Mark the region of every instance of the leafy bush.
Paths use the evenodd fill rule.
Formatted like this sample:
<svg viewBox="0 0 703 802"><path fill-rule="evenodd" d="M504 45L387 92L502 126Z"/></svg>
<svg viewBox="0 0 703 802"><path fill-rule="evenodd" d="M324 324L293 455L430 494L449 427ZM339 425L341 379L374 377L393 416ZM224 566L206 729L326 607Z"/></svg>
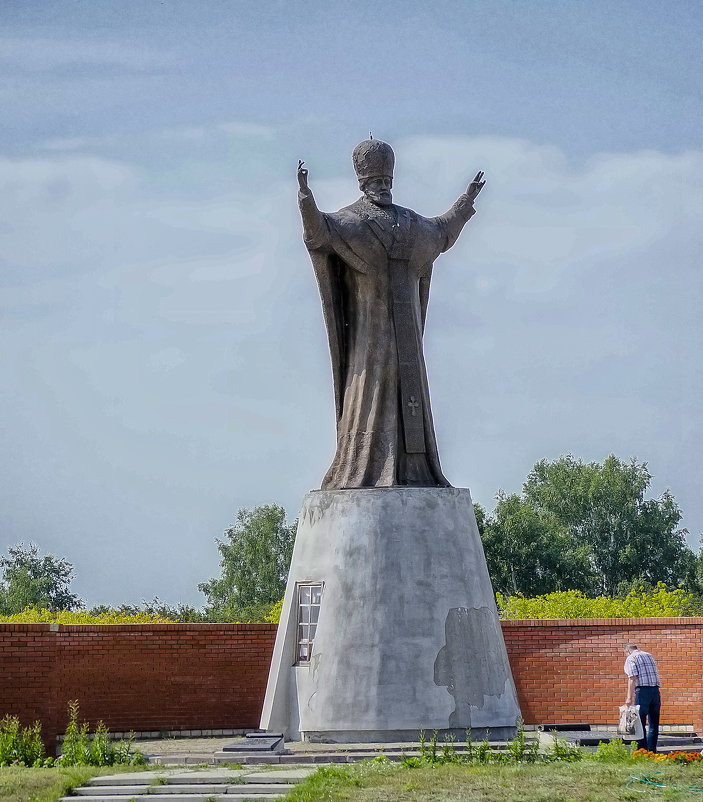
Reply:
<svg viewBox="0 0 703 802"><path fill-rule="evenodd" d="M115 610L106 609L98 613L82 611L54 611L44 608L28 607L20 613L9 615L0 616L0 623L52 623L81 625L92 624L135 624L168 623L174 620L157 614L143 612L126 614Z"/></svg>
<svg viewBox="0 0 703 802"><path fill-rule="evenodd" d="M632 741L629 745L625 744L621 739L616 738L606 742L600 742L595 753L593 755L593 759L602 762L610 762L614 763L630 761L636 748L636 742Z"/></svg>
<svg viewBox="0 0 703 802"><path fill-rule="evenodd" d="M42 766L45 749L41 736L41 725L39 721L35 722L32 726L23 729L17 716L5 716L0 722L0 767L16 764L24 766Z"/></svg>
<svg viewBox="0 0 703 802"><path fill-rule="evenodd" d="M142 624L175 623L278 623L282 601L274 605L264 604L241 610L223 609L206 613L186 605L180 605L173 607L159 603L158 607L146 602L142 606L130 605L122 605L117 608L102 606L93 608L89 611L54 611L44 608L28 607L20 613L9 615L0 615L0 623L57 623L65 625Z"/></svg>
<svg viewBox="0 0 703 802"><path fill-rule="evenodd" d="M555 592L532 598L527 598L521 595L505 597L500 593L496 594L500 617L507 620L528 619L566 619L675 617L695 615L692 596L680 588L670 592L663 583L658 583L655 589L648 592L642 586L637 590L632 590L623 598L603 596L588 599L582 591L572 590Z"/></svg>
<svg viewBox="0 0 703 802"><path fill-rule="evenodd" d="M278 624L280 620L281 612L282 614L283 598L273 605L273 606L269 612L264 618L265 622Z"/></svg>
<svg viewBox="0 0 703 802"><path fill-rule="evenodd" d="M145 759L141 753L132 749L132 737L114 744L110 741L108 729L102 721L98 722L95 733L91 736L88 731L88 723L78 724L79 706L77 700L69 703L69 720L64 737L61 756L57 759L57 763L63 766L85 765L98 766L109 766L119 764L144 765Z"/></svg>

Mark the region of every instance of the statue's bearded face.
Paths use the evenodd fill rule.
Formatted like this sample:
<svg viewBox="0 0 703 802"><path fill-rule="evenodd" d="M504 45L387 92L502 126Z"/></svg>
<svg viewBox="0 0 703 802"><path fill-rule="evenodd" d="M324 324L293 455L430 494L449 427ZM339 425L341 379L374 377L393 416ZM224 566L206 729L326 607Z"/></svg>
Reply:
<svg viewBox="0 0 703 802"><path fill-rule="evenodd" d="M373 177L360 181L360 188L367 198L372 202L378 205L390 205L392 202L392 195L391 191L392 185L392 177L380 176L382 177Z"/></svg>

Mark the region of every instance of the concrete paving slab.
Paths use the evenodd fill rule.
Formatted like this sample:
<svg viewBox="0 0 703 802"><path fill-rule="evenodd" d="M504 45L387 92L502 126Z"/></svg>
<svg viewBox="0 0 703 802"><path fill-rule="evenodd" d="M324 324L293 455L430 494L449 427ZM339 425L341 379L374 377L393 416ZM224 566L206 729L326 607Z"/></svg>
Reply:
<svg viewBox="0 0 703 802"><path fill-rule="evenodd" d="M75 789L76 796L93 798L97 795L122 796L131 796L147 794L165 794L169 795L195 793L203 795L234 793L247 788L253 794L270 793L286 793L294 787L294 782L255 782L223 783L194 783L155 785L146 784L134 785L99 786L85 786Z"/></svg>
<svg viewBox="0 0 703 802"><path fill-rule="evenodd" d="M138 796L145 793L145 789L149 787L148 785L129 785L124 784L116 786L111 785L95 786L93 785L76 788L72 793L77 797L89 797L93 799L97 796L110 796L131 797Z"/></svg>
<svg viewBox="0 0 703 802"><path fill-rule="evenodd" d="M188 752L211 753L238 739L230 735L229 737L188 737L133 740L133 747L146 755L151 754L166 754Z"/></svg>
<svg viewBox="0 0 703 802"><path fill-rule="evenodd" d="M93 786L98 786L135 785L152 782L156 777L166 776L167 772L163 771L153 772L147 770L142 772L133 772L110 775L105 775L94 777L88 780L88 785Z"/></svg>
<svg viewBox="0 0 703 802"><path fill-rule="evenodd" d="M199 770L191 769L183 769L179 770L171 770L168 776L168 782L181 783L185 777L192 783L202 783L235 782L248 775L255 776L251 769L203 769Z"/></svg>
<svg viewBox="0 0 703 802"><path fill-rule="evenodd" d="M269 752L276 753L283 749L283 737L279 736L264 738L257 734L255 738L244 738L235 740L223 746L221 751L226 752L231 752L235 754L241 752L247 753L258 752Z"/></svg>
<svg viewBox="0 0 703 802"><path fill-rule="evenodd" d="M146 802L207 802L254 802L271 802L281 799L282 793L265 793L257 794L245 789L240 793L217 794L213 795L193 794L142 794L127 798L137 800L146 800ZM125 796L105 795L91 797L83 797L81 802L85 802L89 799L93 802L125 802ZM60 802L76 802L76 796L60 798Z"/></svg>
<svg viewBox="0 0 703 802"><path fill-rule="evenodd" d="M94 777L84 786L76 790L72 799L82 802L125 802L129 800L147 800L151 802L202 802L214 800L224 800L228 802L243 802L248 799L257 802L279 799L293 789L295 784L313 772L316 767L288 769L277 771L263 765L260 771L256 766L245 769L184 769L132 772Z"/></svg>
<svg viewBox="0 0 703 802"><path fill-rule="evenodd" d="M164 795L168 794L170 799L176 795L185 795L194 793L204 795L226 794L231 786L224 784L197 784L194 788L192 784L178 785L174 784L160 785L141 784L141 785L99 786L85 786L75 789L74 794L78 797L86 797L95 798L96 792L103 796L116 796L133 797L147 794L151 796L155 794ZM236 788L243 787L237 784Z"/></svg>
<svg viewBox="0 0 703 802"><path fill-rule="evenodd" d="M261 782L280 783L299 782L305 779L317 770L317 766L309 766L290 769L271 770L271 771L262 770L254 772L244 770L242 776L246 779L246 783Z"/></svg>
<svg viewBox="0 0 703 802"><path fill-rule="evenodd" d="M148 765L158 766L162 766L166 768L172 768L180 766L206 766L215 762L226 763L235 763L235 761L228 760L224 761L213 761L213 753L175 753L173 754L147 756ZM236 765L241 765L243 761L236 761Z"/></svg>
<svg viewBox="0 0 703 802"><path fill-rule="evenodd" d="M248 766L253 765L275 765L280 764L281 760L286 755L249 755L242 758L240 762L244 765ZM299 760L296 762L305 762Z"/></svg>
<svg viewBox="0 0 703 802"><path fill-rule="evenodd" d="M284 794L293 789L294 784L288 783L275 784L271 783L241 783L239 784L222 784L172 785L147 787L149 796L156 794L168 795L171 799L173 795L194 793L208 796L212 795L249 793L258 797L262 794ZM144 793L143 786L141 793Z"/></svg>

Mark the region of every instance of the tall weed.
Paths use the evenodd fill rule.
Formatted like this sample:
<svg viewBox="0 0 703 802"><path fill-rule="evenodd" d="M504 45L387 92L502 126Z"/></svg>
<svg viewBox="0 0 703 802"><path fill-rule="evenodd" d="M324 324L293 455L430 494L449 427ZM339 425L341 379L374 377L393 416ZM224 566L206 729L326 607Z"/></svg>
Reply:
<svg viewBox="0 0 703 802"><path fill-rule="evenodd" d="M0 767L14 764L26 766L36 766L41 765L45 750L41 735L41 723L37 721L29 727L22 728L18 717L6 715L0 722Z"/></svg>
<svg viewBox="0 0 703 802"><path fill-rule="evenodd" d="M556 729L552 731L553 739L552 752L546 756L552 760L572 762L583 759L583 752L578 746L569 743L565 740L558 737Z"/></svg>
<svg viewBox="0 0 703 802"><path fill-rule="evenodd" d="M119 764L143 765L146 761L141 753L132 749L133 736L114 744L110 739L108 729L102 721L98 722L95 733L91 736L88 732L88 723L78 724L79 706L77 701L71 701L68 706L69 718L64 737L61 757L56 761L63 766L85 765L96 766L109 766Z"/></svg>
<svg viewBox="0 0 703 802"><path fill-rule="evenodd" d="M539 740L528 741L525 736L523 719L518 718L516 722L516 734L514 739L508 742L506 749L491 748L488 729L486 731L483 740L476 745L472 741L470 729L466 731L466 744L464 749L457 750L455 739L451 733L445 736L442 745L438 744L438 732L435 730L428 742L424 731L420 731L419 757L403 756L402 764L410 769L424 765L510 763L536 762L539 758ZM563 756L556 759L575 759L569 750L562 750Z"/></svg>
<svg viewBox="0 0 703 802"><path fill-rule="evenodd" d="M77 701L73 701L68 704L69 720L65 731L60 761L63 766L84 765L90 765L90 748L88 734L88 724L79 725L78 720L79 706Z"/></svg>
<svg viewBox="0 0 703 802"><path fill-rule="evenodd" d="M528 743L525 737L524 730L524 723L521 717L517 718L517 731L515 737L508 745L508 751L511 761L516 762L536 762L538 755L539 743L538 739Z"/></svg>

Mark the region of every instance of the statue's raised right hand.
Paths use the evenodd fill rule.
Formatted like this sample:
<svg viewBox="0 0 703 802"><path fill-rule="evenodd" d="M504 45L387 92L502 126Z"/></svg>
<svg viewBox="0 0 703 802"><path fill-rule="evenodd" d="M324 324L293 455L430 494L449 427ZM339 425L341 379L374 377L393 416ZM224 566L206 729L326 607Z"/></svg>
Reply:
<svg viewBox="0 0 703 802"><path fill-rule="evenodd" d="M298 165L297 174L299 189L302 191L308 191L307 175L308 177L308 170L305 168L303 166L305 162L299 159Z"/></svg>
<svg viewBox="0 0 703 802"><path fill-rule="evenodd" d="M485 184L484 175L484 171L479 171L473 180L469 185L467 189L466 194L471 202L473 203Z"/></svg>

